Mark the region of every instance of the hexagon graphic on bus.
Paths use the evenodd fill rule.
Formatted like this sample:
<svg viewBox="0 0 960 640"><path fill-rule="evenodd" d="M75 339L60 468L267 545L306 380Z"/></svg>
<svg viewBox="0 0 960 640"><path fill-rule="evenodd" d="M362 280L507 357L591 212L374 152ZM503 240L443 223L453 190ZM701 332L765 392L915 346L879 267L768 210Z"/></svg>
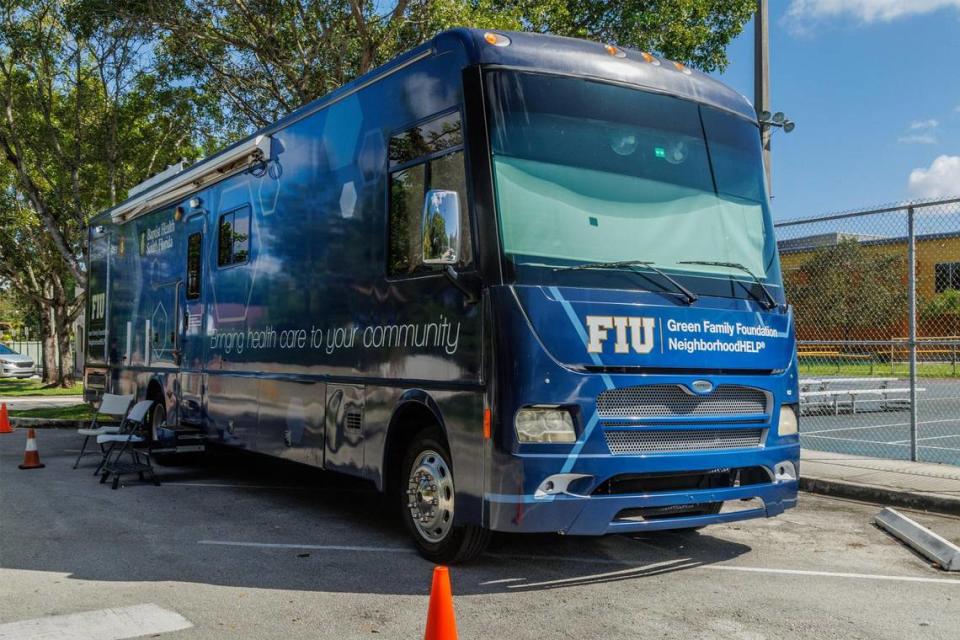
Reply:
<svg viewBox="0 0 960 640"><path fill-rule="evenodd" d="M363 176L363 184L369 184L378 178L385 164L386 146L383 134L380 128L366 132L357 156L357 163Z"/></svg>
<svg viewBox="0 0 960 640"><path fill-rule="evenodd" d="M169 342L168 319L167 311L162 303L158 303L151 317L151 332L150 341L152 358L159 360L168 349Z"/></svg>
<svg viewBox="0 0 960 640"><path fill-rule="evenodd" d="M327 110L322 134L330 170L336 171L352 164L357 150L363 121L358 115L361 111L361 106L357 96L353 95L331 106Z"/></svg>
<svg viewBox="0 0 960 640"><path fill-rule="evenodd" d="M340 213L343 218L348 219L353 217L357 201L357 192L353 181L348 181L342 188L339 200Z"/></svg>

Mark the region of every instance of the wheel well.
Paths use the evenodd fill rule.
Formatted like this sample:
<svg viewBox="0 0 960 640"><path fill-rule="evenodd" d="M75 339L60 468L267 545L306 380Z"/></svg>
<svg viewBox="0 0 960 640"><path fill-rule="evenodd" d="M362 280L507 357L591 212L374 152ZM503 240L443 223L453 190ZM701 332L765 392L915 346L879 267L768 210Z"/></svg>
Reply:
<svg viewBox="0 0 960 640"><path fill-rule="evenodd" d="M399 471L403 462L403 458L409 444L418 433L433 427L438 427L443 431L441 422L437 415L423 403L411 401L404 404L395 412L388 429L383 472L383 486L386 492L392 492L398 489L399 481ZM446 437L444 433L443 440L446 445Z"/></svg>

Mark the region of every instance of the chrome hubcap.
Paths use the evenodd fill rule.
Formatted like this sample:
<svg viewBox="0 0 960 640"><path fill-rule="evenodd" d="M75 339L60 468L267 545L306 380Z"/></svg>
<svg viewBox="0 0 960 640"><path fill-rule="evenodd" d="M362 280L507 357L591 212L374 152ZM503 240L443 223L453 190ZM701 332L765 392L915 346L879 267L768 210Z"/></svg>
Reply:
<svg viewBox="0 0 960 640"><path fill-rule="evenodd" d="M444 539L452 526L454 503L454 490L452 474L441 456L433 450L424 450L417 458L411 470L407 488L408 504L413 522L421 536L431 542L438 542Z"/></svg>

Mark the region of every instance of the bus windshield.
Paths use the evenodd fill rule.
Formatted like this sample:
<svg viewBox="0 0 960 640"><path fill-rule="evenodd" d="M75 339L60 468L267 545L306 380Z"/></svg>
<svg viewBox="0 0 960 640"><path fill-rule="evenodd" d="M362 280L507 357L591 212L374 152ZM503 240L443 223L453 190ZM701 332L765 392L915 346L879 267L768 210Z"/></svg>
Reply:
<svg viewBox="0 0 960 640"><path fill-rule="evenodd" d="M757 124L726 112L685 100L596 81L542 74L497 70L486 73L491 142L502 247L513 278L516 282L624 288L659 284L659 291L669 287L661 278L642 276L645 263L665 271L699 294L746 298L759 279L782 301L777 252L768 208ZM564 267L599 263L612 268L568 269Z"/></svg>

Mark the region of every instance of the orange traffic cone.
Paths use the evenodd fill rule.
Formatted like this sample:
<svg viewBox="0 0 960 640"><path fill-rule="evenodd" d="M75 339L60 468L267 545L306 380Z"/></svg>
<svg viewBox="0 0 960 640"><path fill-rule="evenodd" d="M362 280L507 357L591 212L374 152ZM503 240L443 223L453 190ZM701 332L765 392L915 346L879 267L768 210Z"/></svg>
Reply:
<svg viewBox="0 0 960 640"><path fill-rule="evenodd" d="M35 429L30 428L28 432L23 463L19 465L19 469L36 469L46 467L40 461L38 450L37 450Z"/></svg>
<svg viewBox="0 0 960 640"><path fill-rule="evenodd" d="M9 419L7 407L6 403L2 403L0 406L0 434L9 433L13 433L14 431L11 426Z"/></svg>
<svg viewBox="0 0 960 640"><path fill-rule="evenodd" d="M457 640L458 636L456 628L451 586L448 567L438 565L434 570L424 640Z"/></svg>

